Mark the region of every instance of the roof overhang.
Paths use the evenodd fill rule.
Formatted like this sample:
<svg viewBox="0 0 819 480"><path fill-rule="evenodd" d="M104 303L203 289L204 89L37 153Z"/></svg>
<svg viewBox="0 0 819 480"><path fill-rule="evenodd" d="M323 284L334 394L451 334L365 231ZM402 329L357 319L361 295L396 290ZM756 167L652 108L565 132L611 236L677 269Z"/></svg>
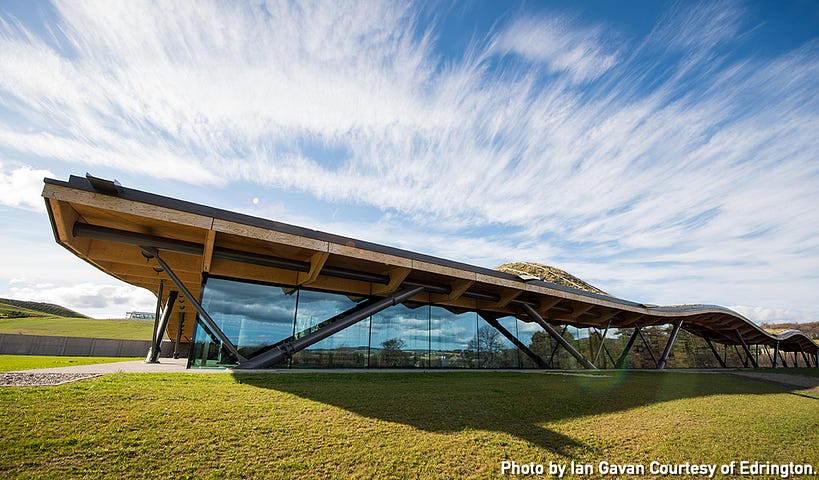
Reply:
<svg viewBox="0 0 819 480"><path fill-rule="evenodd" d="M411 299L459 310L472 310L496 317L511 315L527 320L521 305L529 305L548 321L582 327L618 327L649 326L683 322L683 329L723 344L739 344L738 333L747 344L779 345L783 350L816 353L819 347L799 331L773 336L736 312L719 306L699 305L661 307L650 306L540 281L533 281L502 272L188 202L128 188L107 180L71 176L67 182L46 178L43 193L56 241L79 257L103 271L127 283L157 292L161 281L170 284L170 276L145 254L142 247L155 247L195 298L199 298L204 277L217 276L291 286L302 286L359 296L386 296L405 285L424 285L426 291ZM188 322L181 336L190 339L192 323ZM185 308L183 301L174 308Z"/></svg>

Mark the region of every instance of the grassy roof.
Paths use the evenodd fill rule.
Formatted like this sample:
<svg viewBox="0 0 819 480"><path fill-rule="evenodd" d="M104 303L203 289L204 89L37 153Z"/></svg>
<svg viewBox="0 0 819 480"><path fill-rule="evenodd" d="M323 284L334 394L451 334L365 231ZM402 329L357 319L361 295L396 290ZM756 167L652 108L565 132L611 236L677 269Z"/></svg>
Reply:
<svg viewBox="0 0 819 480"><path fill-rule="evenodd" d="M541 280L597 294L610 296L609 294L573 275L561 269L555 267L534 262L514 262L501 265L495 268L495 270L519 276L525 279L535 277Z"/></svg>

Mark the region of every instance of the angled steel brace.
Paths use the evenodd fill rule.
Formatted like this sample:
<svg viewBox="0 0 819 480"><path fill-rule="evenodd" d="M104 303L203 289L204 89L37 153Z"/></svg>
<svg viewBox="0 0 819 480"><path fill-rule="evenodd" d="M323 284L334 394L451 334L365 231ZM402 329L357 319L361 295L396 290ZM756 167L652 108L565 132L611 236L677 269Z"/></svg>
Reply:
<svg viewBox="0 0 819 480"><path fill-rule="evenodd" d="M704 339L721 366L723 368L727 368L726 364L722 357L720 356L712 342L707 334L703 334L703 339Z"/></svg>
<svg viewBox="0 0 819 480"><path fill-rule="evenodd" d="M604 351L609 359L612 363L612 365L615 365L616 361L615 360L611 354L608 348L604 344Z"/></svg>
<svg viewBox="0 0 819 480"><path fill-rule="evenodd" d="M624 363L628 356L639 333L640 326L635 325L634 330L627 343L623 351L615 363L615 368L623 368Z"/></svg>
<svg viewBox="0 0 819 480"><path fill-rule="evenodd" d="M345 329L370 316L378 313L391 306L399 304L424 291L423 286L405 288L385 298L375 301L370 301L358 305L336 316L334 321L316 331L294 340L277 346L255 357L241 362L235 369L260 369L269 367L291 357L296 353L340 331Z"/></svg>
<svg viewBox="0 0 819 480"><path fill-rule="evenodd" d="M153 247L140 247L149 258L154 258L165 271L173 282L187 299L195 308L213 334L217 336L221 342L223 347L230 353L240 362L245 361L245 357L239 353L236 347L223 332L198 301L193 296L181 280L176 275L164 260L160 257L157 249Z"/></svg>
<svg viewBox="0 0 819 480"><path fill-rule="evenodd" d="M653 362L659 367L658 361L654 353L646 339L641 330L638 329L638 332L641 339L643 343L647 349L651 357Z"/></svg>
<svg viewBox="0 0 819 480"><path fill-rule="evenodd" d="M560 346L560 343L556 342L550 354L549 363L549 368L554 368L554 358ZM562 339L568 329L568 325L564 325L560 333Z"/></svg>
<svg viewBox="0 0 819 480"><path fill-rule="evenodd" d="M544 320L536 310L527 304L522 304L521 307L531 319L537 323L549 333L552 337L581 363L586 369L596 369L596 367L570 344L547 322Z"/></svg>
<svg viewBox="0 0 819 480"><path fill-rule="evenodd" d="M679 320L674 326L671 333L667 343L661 357L657 365L658 369L663 369L666 367L668 358L671 352L674 343L676 339L681 326L683 322Z"/></svg>
<svg viewBox="0 0 819 480"><path fill-rule="evenodd" d="M160 354L160 351L163 334L167 328L171 313L179 293L175 290L172 290L169 294L168 300L160 324L155 332L155 337L149 353L148 359L146 359L146 363L158 363L158 358Z"/></svg>
<svg viewBox="0 0 819 480"><path fill-rule="evenodd" d="M745 351L747 357L746 364L749 359L754 368L758 368L758 362L756 361L747 344L741 335L739 331L735 331L736 335L740 341L742 346Z"/></svg>
<svg viewBox="0 0 819 480"><path fill-rule="evenodd" d="M742 362L744 368L747 368L748 364L748 362L747 357L743 357L739 350L738 346L735 344L733 345L732 345L735 352L740 362Z"/></svg>
<svg viewBox="0 0 819 480"><path fill-rule="evenodd" d="M593 363L597 364L598 360L605 345L605 340L606 336L611 324L611 318L608 322L606 327L600 339L600 345L594 358ZM595 326L594 330L599 336L599 332Z"/></svg>
<svg viewBox="0 0 819 480"><path fill-rule="evenodd" d="M774 361L772 355L771 357L770 349L768 345L766 345L765 344L764 349L768 357L771 364L772 366L774 363Z"/></svg>
<svg viewBox="0 0 819 480"><path fill-rule="evenodd" d="M479 316L490 325L497 330L520 350L524 352L528 356L541 368L547 368L546 363L542 358L530 349L517 338L513 335L495 319L480 312Z"/></svg>

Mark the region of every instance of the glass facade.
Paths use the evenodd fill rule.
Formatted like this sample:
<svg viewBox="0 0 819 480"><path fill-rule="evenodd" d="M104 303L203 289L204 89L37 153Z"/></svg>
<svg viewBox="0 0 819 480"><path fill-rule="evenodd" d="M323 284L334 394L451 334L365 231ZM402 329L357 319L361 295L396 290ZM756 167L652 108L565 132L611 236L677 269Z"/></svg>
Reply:
<svg viewBox="0 0 819 480"><path fill-rule="evenodd" d="M480 318L476 312L454 310L422 303L409 302L390 307L298 352L288 361L273 368L520 368L535 367L534 363L500 332ZM332 322L335 318L367 299L302 288L259 284L213 277L208 279L203 291L202 305L243 356L250 358L281 343L307 335ZM225 367L235 365L238 361L221 348L220 342L198 318L189 363L191 368ZM497 320L507 331L528 346L536 347L538 328L510 316Z"/></svg>

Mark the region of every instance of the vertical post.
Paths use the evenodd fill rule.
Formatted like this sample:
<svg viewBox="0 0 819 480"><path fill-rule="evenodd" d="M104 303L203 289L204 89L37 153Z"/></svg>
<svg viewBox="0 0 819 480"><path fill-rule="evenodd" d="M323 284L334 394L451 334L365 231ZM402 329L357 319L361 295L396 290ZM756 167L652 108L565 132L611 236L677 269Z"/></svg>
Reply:
<svg viewBox="0 0 819 480"><path fill-rule="evenodd" d="M636 339L639 334L639 326L635 325L634 330L627 343L623 351L618 359L615 363L615 368L623 368L624 363L627 358L634 343Z"/></svg>
<svg viewBox="0 0 819 480"><path fill-rule="evenodd" d="M781 342L777 341L775 347L773 361L773 367L771 367L775 369L778 368L779 350L780 343Z"/></svg>
<svg viewBox="0 0 819 480"><path fill-rule="evenodd" d="M162 336L165 331L176 300L178 296L178 292L176 290L172 290L169 294L167 305L162 317L152 351L152 355L150 359L149 363L158 363L160 352Z"/></svg>
<svg viewBox="0 0 819 480"><path fill-rule="evenodd" d="M158 288L154 322L153 325L153 332L148 352L146 358L146 363L156 363L155 356L153 352L157 337L161 335L158 334L158 328L160 320L161 304L164 292L164 280L160 278L159 288Z"/></svg>
<svg viewBox="0 0 819 480"><path fill-rule="evenodd" d="M184 323L185 313L182 311L180 311L179 316L174 345L173 358L178 360L179 356L179 345L181 341L182 327L183 329Z"/></svg>
<svg viewBox="0 0 819 480"><path fill-rule="evenodd" d="M677 337L679 331L683 321L680 321L675 324L673 328L670 336L663 353L658 364L658 369L663 369L666 367L668 358L673 347L673 345Z"/></svg>
<svg viewBox="0 0 819 480"><path fill-rule="evenodd" d="M711 341L707 334L703 334L703 337L707 344L710 348L712 352L715 356L722 368L727 368L726 364L722 357L719 354L717 350Z"/></svg>
<svg viewBox="0 0 819 480"><path fill-rule="evenodd" d="M606 336L611 324L611 318L608 322L603 334L600 339L600 345L596 354L594 357L593 363L596 365L603 349ZM594 331L597 331L596 327Z"/></svg>

